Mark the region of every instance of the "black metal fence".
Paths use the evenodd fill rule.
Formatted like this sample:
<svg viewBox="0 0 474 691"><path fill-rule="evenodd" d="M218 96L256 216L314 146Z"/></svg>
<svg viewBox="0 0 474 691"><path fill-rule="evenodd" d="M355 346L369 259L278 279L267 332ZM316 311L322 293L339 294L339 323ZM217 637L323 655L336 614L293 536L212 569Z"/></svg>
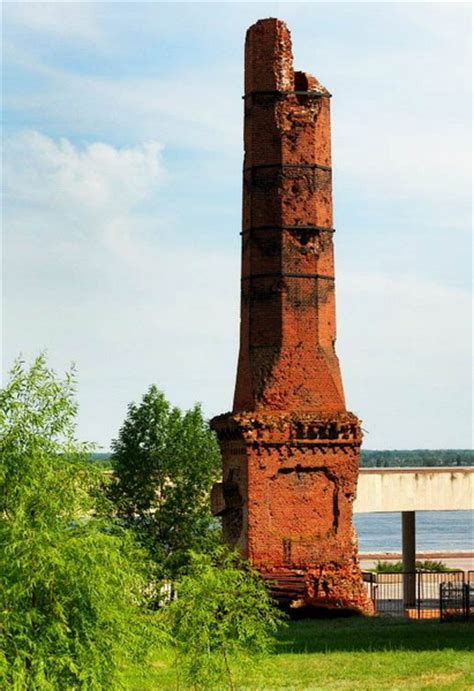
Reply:
<svg viewBox="0 0 474 691"><path fill-rule="evenodd" d="M415 571L411 572L386 572L378 573L364 572L363 576L368 593L374 604L376 612L381 615L397 617L407 617L413 619L441 619L444 612L454 612L454 601L459 602L460 593L464 593L461 607L468 617L473 605L474 571L472 573L470 586L464 571L458 570L452 570L445 572Z"/></svg>
<svg viewBox="0 0 474 691"><path fill-rule="evenodd" d="M449 583L441 583L440 588L440 598L439 603L440 617L440 621L466 620L470 617L470 592L471 588L470 584L466 582L458 583Z"/></svg>
<svg viewBox="0 0 474 691"><path fill-rule="evenodd" d="M468 618L474 619L474 570L468 570L466 580L468 587Z"/></svg>

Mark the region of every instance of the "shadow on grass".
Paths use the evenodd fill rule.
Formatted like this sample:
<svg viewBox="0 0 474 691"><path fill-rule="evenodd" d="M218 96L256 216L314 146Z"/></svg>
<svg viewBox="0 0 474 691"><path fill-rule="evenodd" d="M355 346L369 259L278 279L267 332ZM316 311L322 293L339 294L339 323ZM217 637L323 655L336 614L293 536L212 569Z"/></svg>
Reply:
<svg viewBox="0 0 474 691"><path fill-rule="evenodd" d="M460 650L472 650L474 646L474 627L471 622L442 623L438 621L414 621L406 619L374 617L352 617L340 619L309 619L289 622L287 627L279 631L276 654L345 651L361 651L404 650L423 651L449 649Z"/></svg>

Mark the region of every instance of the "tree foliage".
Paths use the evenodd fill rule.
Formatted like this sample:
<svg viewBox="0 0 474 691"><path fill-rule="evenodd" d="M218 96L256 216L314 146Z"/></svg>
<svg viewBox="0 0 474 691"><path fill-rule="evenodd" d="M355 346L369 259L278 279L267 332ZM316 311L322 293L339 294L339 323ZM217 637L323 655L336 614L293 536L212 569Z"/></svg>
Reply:
<svg viewBox="0 0 474 691"><path fill-rule="evenodd" d="M74 371L69 372L64 380L59 380L40 355L29 369L19 359L12 369L9 383L0 393L0 687L15 689L84 689L117 688L116 670L119 660L137 656L145 650L144 642L152 637L149 623L145 637L139 607L147 583L146 558L132 537L103 517L107 507L101 491L102 474L87 462L90 447L75 440L75 421L77 410Z"/></svg>
<svg viewBox="0 0 474 691"><path fill-rule="evenodd" d="M260 576L234 553L221 546L211 554L192 554L188 573L180 579L177 585L177 598L165 608L163 616L168 632L175 644L177 653L177 674L182 676L184 682L198 688L221 687L226 682L230 689L234 688L232 666L256 655L267 653L271 650L274 641L273 634L284 619L282 614L274 605Z"/></svg>
<svg viewBox="0 0 474 691"><path fill-rule="evenodd" d="M186 560L189 549L200 550L208 547L217 531L209 507L209 491L220 470L220 454L215 436L204 419L199 405L183 414L178 408L172 406L155 386L151 386L139 404L131 403L118 437L112 444L112 459L115 481L111 486L111 491L119 516L137 529L156 561L162 564L166 575L173 577Z"/></svg>

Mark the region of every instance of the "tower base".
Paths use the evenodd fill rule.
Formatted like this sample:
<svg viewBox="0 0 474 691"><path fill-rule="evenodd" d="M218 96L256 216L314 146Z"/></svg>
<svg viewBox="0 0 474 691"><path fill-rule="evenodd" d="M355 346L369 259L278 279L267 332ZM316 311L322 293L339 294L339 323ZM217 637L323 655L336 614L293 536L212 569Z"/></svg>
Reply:
<svg viewBox="0 0 474 691"><path fill-rule="evenodd" d="M296 413L275 412L271 413L230 413L214 418L211 424L218 437L223 457L223 481L214 486L212 496L213 513L222 517L225 541L231 546L236 546L269 583L274 598L284 607L305 607L344 612L372 613L373 607L364 587L357 557L357 540L352 524L352 503L356 492L361 436L359 420L352 413Z"/></svg>

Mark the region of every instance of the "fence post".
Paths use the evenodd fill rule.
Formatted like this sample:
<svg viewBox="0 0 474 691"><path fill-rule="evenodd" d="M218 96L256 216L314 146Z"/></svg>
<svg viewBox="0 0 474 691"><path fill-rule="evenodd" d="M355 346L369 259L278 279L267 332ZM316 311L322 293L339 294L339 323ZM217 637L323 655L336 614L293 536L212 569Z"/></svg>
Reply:
<svg viewBox="0 0 474 691"><path fill-rule="evenodd" d="M444 616L444 612L443 608L444 600L443 596L444 592L444 586L446 585L442 581L439 585L439 604L440 620L441 624L445 619Z"/></svg>
<svg viewBox="0 0 474 691"><path fill-rule="evenodd" d="M423 575L421 571L417 573L415 571L415 578L417 581L417 618L420 619L421 617L421 591L422 579Z"/></svg>
<svg viewBox="0 0 474 691"><path fill-rule="evenodd" d="M402 568L404 573L403 578L403 601L404 607L414 606L416 603L416 550L415 527L415 511L404 511L402 514Z"/></svg>

